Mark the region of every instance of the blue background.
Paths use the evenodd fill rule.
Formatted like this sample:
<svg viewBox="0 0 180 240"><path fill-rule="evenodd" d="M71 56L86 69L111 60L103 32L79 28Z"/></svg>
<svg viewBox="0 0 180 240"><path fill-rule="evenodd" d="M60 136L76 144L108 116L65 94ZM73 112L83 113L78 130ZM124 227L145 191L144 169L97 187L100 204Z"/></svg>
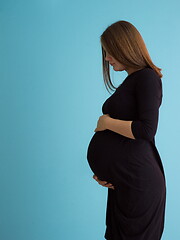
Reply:
<svg viewBox="0 0 180 240"><path fill-rule="evenodd" d="M29 1L19 0L5 0L0 3L0 105L1 113L0 120L0 239L5 240L77 240L104 240L107 192L108 188L101 186L92 178L93 174L90 169L86 157L87 147L96 127L97 121L102 114L101 108L104 101L110 96L103 84L100 40L100 36L107 26L116 21L123 20L129 21L140 31L155 65L162 68L163 78L163 100L160 110L159 126L156 135L156 145L159 151L165 170L167 185L167 198L165 228L162 240L176 240L180 239L179 216L179 210L180 194L178 184L180 182L179 129L180 118L178 101L180 85L179 77L180 73L179 63L180 41L180 35L178 23L180 19L178 1L122 1L83 1L33 0ZM111 69L113 83L117 86L127 77L127 72L115 72Z"/></svg>

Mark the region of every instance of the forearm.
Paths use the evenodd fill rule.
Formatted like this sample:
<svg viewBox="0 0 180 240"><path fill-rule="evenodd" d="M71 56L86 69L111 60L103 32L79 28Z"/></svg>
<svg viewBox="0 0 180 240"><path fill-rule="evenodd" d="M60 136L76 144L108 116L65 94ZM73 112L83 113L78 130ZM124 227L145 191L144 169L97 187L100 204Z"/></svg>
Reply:
<svg viewBox="0 0 180 240"><path fill-rule="evenodd" d="M135 138L131 130L131 125L132 121L129 121L116 119L109 117L106 122L106 128L112 131L122 135L129 138L134 139L135 139Z"/></svg>

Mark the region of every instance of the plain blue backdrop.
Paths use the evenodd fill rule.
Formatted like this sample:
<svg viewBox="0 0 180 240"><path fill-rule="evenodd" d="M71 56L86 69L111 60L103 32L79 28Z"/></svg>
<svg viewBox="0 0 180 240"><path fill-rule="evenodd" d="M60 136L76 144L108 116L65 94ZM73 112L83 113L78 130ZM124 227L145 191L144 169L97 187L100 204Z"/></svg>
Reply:
<svg viewBox="0 0 180 240"><path fill-rule="evenodd" d="M159 124L155 139L165 170L167 185L167 198L165 222L165 227L162 240L180 240L179 213L180 192L179 187L180 178L179 129L180 115L179 111L180 63L179 59L180 51L180 33L178 24L180 20L179 9L180 5L179 1L157 1L153 0L149 2L141 0L135 1L108 1L104 0L94 1L25 0L1 0L0 7L0 141L0 240L103 240L105 231L105 221L107 194L108 188L101 186L92 178L93 174L90 169L86 157L87 147L96 127L98 119L102 114L101 108L104 101L110 96L103 83L102 70L100 36L107 26L116 21L123 20L131 22L141 33L153 61L157 66L162 68L163 100L160 110ZM117 86L127 77L127 72L115 72L111 69L113 83Z"/></svg>

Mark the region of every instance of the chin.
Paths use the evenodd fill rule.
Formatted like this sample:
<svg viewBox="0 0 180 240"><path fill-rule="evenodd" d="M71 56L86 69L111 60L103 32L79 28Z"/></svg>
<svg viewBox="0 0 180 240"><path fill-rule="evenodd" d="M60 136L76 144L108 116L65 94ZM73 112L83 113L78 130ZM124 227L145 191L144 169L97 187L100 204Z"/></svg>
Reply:
<svg viewBox="0 0 180 240"><path fill-rule="evenodd" d="M114 69L114 71L124 71L121 69Z"/></svg>

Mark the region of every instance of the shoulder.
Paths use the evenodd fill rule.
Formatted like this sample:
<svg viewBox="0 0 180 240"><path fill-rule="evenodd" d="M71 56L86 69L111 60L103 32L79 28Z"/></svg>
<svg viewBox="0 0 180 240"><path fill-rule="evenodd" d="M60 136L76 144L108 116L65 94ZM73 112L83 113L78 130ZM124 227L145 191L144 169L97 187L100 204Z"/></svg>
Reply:
<svg viewBox="0 0 180 240"><path fill-rule="evenodd" d="M139 72L136 76L136 84L138 87L143 86L141 87L145 86L150 88L155 87L160 87L160 88L162 87L162 83L161 79L154 69L150 68L143 68L145 69L141 69L143 70Z"/></svg>
<svg viewBox="0 0 180 240"><path fill-rule="evenodd" d="M143 69L138 72L137 73L136 77L139 78L143 77L152 78L161 79L154 69L150 68L151 67L147 67Z"/></svg>

